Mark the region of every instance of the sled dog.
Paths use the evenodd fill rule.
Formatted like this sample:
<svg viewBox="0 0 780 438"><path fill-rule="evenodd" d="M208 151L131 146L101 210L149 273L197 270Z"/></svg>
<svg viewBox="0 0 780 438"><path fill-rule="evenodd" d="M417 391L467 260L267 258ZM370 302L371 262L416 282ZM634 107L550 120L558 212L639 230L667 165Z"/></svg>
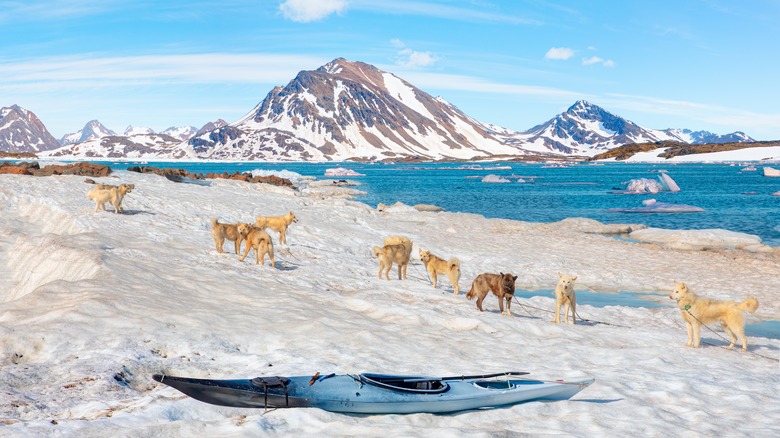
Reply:
<svg viewBox="0 0 780 438"><path fill-rule="evenodd" d="M563 307L565 318L565 323L569 323L569 314L571 314L572 320L572 324L576 324L576 296L573 287L577 278L576 276L564 275L559 272L558 274L559 280L554 292L555 298L555 315L552 322L556 323L560 323L560 315L561 307Z"/></svg>
<svg viewBox="0 0 780 438"><path fill-rule="evenodd" d="M216 218L211 218L211 227L212 235L216 248L219 253L224 253L223 246L225 239L232 241L234 241L235 251L236 255L240 254L241 243L245 238L248 231L245 227L245 234L240 233L237 224L231 224L219 223Z"/></svg>
<svg viewBox="0 0 780 438"><path fill-rule="evenodd" d="M681 311L682 318L685 323L688 337L687 346L698 348L700 344L700 335L701 325L716 322L720 322L725 332L729 335L731 342L727 349L733 349L738 337L743 345L741 351L747 351L747 341L744 332L744 311L755 312L759 304L756 298L750 297L741 302L729 301L722 301L701 297L695 294L683 283L675 282L675 287L669 297L676 301Z"/></svg>
<svg viewBox="0 0 780 438"><path fill-rule="evenodd" d="M460 269L460 261L456 258L452 258L447 261L432 254L427 250L419 249L420 260L423 262L429 275L433 282L433 287L437 288L437 278L438 274L447 275L450 282L453 286L455 295L459 295L459 286L458 282L461 274Z"/></svg>
<svg viewBox="0 0 780 438"><path fill-rule="evenodd" d="M105 203L108 202L114 207L115 213L123 212L122 203L123 199L126 194L131 192L134 188L134 184L122 184L118 186L102 185L98 184L93 188L87 191L87 197L91 200L95 202L96 206L95 211L105 210Z"/></svg>
<svg viewBox="0 0 780 438"><path fill-rule="evenodd" d="M402 244L389 244L391 245L377 246L373 246L373 254L378 260L379 265L378 278L381 279L383 270L385 271L385 277L389 282L389 272L392 267L393 263L398 264L398 275L399 279L406 279L406 270L408 263L408 256L407 247Z"/></svg>
<svg viewBox="0 0 780 438"><path fill-rule="evenodd" d="M264 264L265 255L268 254L273 268L275 267L275 263L272 239L269 234L262 229L255 227L250 224L245 224L239 223L237 226L240 234L245 235L246 247L243 256L238 260L243 262L251 249L255 249L256 264Z"/></svg>
<svg viewBox="0 0 780 438"><path fill-rule="evenodd" d="M297 223L298 219L292 211L282 216L256 216L256 227L263 229L268 228L279 233L280 233L279 244L286 244L286 231L290 224L294 222Z"/></svg>
<svg viewBox="0 0 780 438"><path fill-rule="evenodd" d="M511 301L514 295L517 276L501 273L497 274L489 273L484 273L478 275L472 283L471 288L465 297L469 300L477 297L476 305L479 310L483 312L482 303L490 290L498 297L499 307L502 315L511 316ZM506 301L506 312L504 309L504 301Z"/></svg>

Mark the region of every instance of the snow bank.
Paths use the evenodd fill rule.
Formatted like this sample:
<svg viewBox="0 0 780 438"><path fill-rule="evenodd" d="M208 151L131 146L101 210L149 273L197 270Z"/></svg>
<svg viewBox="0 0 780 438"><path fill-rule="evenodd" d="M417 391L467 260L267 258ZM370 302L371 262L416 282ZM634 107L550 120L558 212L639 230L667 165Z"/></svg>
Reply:
<svg viewBox="0 0 780 438"><path fill-rule="evenodd" d="M328 168L325 172L324 176L337 177L362 176L366 176L353 170L346 168L339 167L337 168Z"/></svg>
<svg viewBox="0 0 780 438"><path fill-rule="evenodd" d="M159 176L118 171L118 179L137 186L124 201L125 214L95 213L82 177L70 176L38 178L0 174L0 322L0 435L7 436L319 436L442 436L463 437L507 435L630 436L640 429L644 435L665 436L672 430L692 436L779 436L780 410L766 408L777 400L779 339L748 336L749 353L725 351L723 333L702 330L704 346L696 350L684 346L686 335L679 311L667 297L674 280L684 281L698 293L717 300L756 296L761 306L746 321L780 320L780 291L776 285L780 254L736 249L725 251L684 251L618 240L599 232L618 227L585 220L532 223L445 212L434 214L398 204L381 211L345 198L225 180L207 187L172 183ZM448 415L348 416L311 409L229 409L198 402L150 379L153 373L217 378L371 372L441 375L480 373L518 369L540 379L595 377L597 382L570 401L527 403L507 408ZM249 222L258 214L279 214L292 210L300 220L287 230L288 247L276 245L276 268L215 251L209 218ZM483 313L441 278L435 290L417 254L419 247L460 259L464 292L479 273L504 271L518 275L514 318L500 316L495 296L486 298ZM664 305L654 309L591 305L583 295L576 309L587 321L573 326L550 323L554 297L526 297L522 290L553 290L558 272L577 274L576 289L600 293L634 290ZM415 245L406 280L379 280L370 247L398 234L409 237ZM710 240L738 248L758 240L724 231L713 231ZM630 237L656 236L665 231L633 230ZM678 231L673 241L704 242Z"/></svg>
<svg viewBox="0 0 780 438"><path fill-rule="evenodd" d="M773 248L761 244L761 239L757 236L743 233L720 229L688 230L670 230L654 228L648 228L630 233L630 238L642 242L659 244L667 248L689 250L724 249L730 249L734 248L747 250L773 252Z"/></svg>

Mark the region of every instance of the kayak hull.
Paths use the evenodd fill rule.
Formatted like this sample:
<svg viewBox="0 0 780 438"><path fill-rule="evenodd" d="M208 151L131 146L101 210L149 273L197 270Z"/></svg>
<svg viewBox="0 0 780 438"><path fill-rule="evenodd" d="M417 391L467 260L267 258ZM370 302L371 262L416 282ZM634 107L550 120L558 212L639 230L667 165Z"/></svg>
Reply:
<svg viewBox="0 0 780 438"><path fill-rule="evenodd" d="M558 381L552 382L529 379L487 380L477 379L462 379L442 380L447 389L434 392L399 390L373 385L359 375L334 375L316 379L306 376L287 377L285 386L266 386L257 383L257 379L217 380L155 375L154 379L174 388L195 399L215 405L243 408L267 408L312 407L333 412L375 414L441 413L506 406L534 400L567 400L592 383L593 379L568 382Z"/></svg>

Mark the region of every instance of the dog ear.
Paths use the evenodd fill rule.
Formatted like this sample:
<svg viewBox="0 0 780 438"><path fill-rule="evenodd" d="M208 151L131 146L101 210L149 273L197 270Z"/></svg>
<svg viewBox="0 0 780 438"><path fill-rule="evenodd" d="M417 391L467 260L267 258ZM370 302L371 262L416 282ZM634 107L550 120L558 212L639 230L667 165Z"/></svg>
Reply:
<svg viewBox="0 0 780 438"><path fill-rule="evenodd" d="M572 277L571 281L572 279L572 283L573 282L577 280L577 276L573 276L575 277Z"/></svg>
<svg viewBox="0 0 780 438"><path fill-rule="evenodd" d="M559 271L558 274L559 280L562 276L562 275Z"/></svg>
<svg viewBox="0 0 780 438"><path fill-rule="evenodd" d="M515 281L518 277L519 276L513 276L513 278Z"/></svg>

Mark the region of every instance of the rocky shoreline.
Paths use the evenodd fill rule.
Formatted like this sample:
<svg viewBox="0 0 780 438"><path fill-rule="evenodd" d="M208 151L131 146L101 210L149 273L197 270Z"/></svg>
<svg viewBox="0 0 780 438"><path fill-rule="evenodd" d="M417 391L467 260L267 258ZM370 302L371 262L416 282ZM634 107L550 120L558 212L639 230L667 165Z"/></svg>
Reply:
<svg viewBox="0 0 780 438"><path fill-rule="evenodd" d="M10 174L40 176L63 175L74 175L94 177L105 177L113 172L109 166L85 162L61 165L49 165L42 167L35 161L9 162L0 162L0 174ZM141 173L150 173L162 176L174 182L184 182L185 178L197 180L212 179L223 179L238 180L253 183L264 183L278 186L293 187L293 183L288 179L273 175L265 176L254 176L249 173L203 173L194 174L184 169L166 168L160 168L149 166L133 166L126 170Z"/></svg>

